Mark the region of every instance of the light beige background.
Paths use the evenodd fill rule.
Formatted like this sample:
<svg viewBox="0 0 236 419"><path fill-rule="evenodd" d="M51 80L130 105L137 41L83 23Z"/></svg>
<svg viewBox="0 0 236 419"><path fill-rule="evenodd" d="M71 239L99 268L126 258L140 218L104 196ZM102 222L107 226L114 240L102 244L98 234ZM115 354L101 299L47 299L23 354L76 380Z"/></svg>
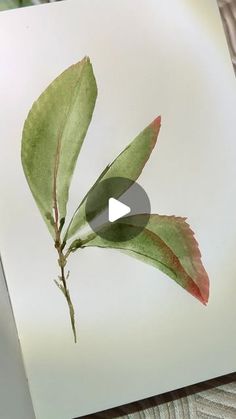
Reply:
<svg viewBox="0 0 236 419"><path fill-rule="evenodd" d="M137 0L102 1L69 0L58 4L2 13L0 17L0 94L1 114L0 137L1 152L0 161L0 226L1 230L0 245L37 418L64 419L103 409L235 371L235 340L234 335L236 278L235 255L236 172L235 157L236 149L234 133L236 98L233 93L235 82L217 6L214 1L195 0ZM153 212L187 216L200 242L204 263L211 279L211 295L209 305L205 308L163 274L152 268L115 251L92 249L81 251L71 259L71 291L78 321L79 344L73 345L66 305L52 281L57 275L56 257L49 235L30 194L20 165L20 145L22 125L31 104L56 75L85 55L89 55L93 63L98 85L98 99L93 120L80 157L71 192L70 214L106 164L145 126L158 114L162 114L163 122L158 144L140 180L150 197Z"/></svg>

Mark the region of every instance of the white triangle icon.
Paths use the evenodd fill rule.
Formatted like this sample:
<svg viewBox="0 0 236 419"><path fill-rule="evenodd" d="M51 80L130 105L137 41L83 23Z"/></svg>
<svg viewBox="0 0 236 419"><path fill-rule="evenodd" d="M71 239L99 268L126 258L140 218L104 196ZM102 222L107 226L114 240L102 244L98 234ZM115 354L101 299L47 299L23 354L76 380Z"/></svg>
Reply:
<svg viewBox="0 0 236 419"><path fill-rule="evenodd" d="M120 201L113 198L109 198L108 205L108 217L110 222L113 222L117 220L130 213L131 211L130 207L121 202Z"/></svg>

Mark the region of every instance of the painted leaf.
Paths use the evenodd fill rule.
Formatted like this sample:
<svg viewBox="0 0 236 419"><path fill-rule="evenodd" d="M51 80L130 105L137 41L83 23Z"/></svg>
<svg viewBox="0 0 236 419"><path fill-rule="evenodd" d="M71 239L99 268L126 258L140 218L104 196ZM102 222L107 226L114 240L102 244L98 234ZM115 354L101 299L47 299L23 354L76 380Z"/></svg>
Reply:
<svg viewBox="0 0 236 419"><path fill-rule="evenodd" d="M135 181L140 175L156 143L161 124L161 117L159 116L136 137L119 155L111 164L106 167L88 193L84 198L75 213L69 226L65 239L66 240L74 236L79 229L86 223L85 209L87 196L99 182L112 177L122 177ZM125 190L113 191L113 198L118 198Z"/></svg>
<svg viewBox="0 0 236 419"><path fill-rule="evenodd" d="M162 216L154 214L150 216L149 222L145 229L137 236L131 240L117 242L117 238L121 237L123 239L128 237L132 231L140 225L140 219L143 215L138 215L121 219L113 225L109 225L102 227L105 229L112 229L115 241L108 241L100 237L93 233L86 239L78 244L83 247L88 247L92 246L108 248L119 249L136 258L150 264L159 269L173 279L195 297L200 300L203 304L207 304L209 293L209 279L201 261L201 256L197 242L192 231L184 218L169 216ZM76 242L70 246L76 248Z"/></svg>
<svg viewBox="0 0 236 419"><path fill-rule="evenodd" d="M65 218L70 184L72 176L81 147L93 114L97 93L97 88L90 59L86 57L81 61L70 67L54 80L33 105L24 125L22 143L22 162L26 178L36 202L51 233L54 237L53 225L57 217L61 227Z"/></svg>

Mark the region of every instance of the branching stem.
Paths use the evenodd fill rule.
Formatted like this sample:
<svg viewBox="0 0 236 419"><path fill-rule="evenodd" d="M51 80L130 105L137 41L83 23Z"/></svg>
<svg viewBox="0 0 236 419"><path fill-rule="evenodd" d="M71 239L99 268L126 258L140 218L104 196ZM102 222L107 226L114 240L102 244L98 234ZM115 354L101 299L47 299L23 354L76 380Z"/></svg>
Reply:
<svg viewBox="0 0 236 419"><path fill-rule="evenodd" d="M63 252L65 246L65 242L61 243L61 234L59 224L59 215L56 198L55 197L54 204L55 222L54 226L55 232L55 247L58 253L58 262L60 269L60 276L58 276L59 281L54 281L58 287L62 292L66 299L68 305L70 317L71 325L73 333L75 344L77 341L76 329L75 322L75 314L73 304L71 299L69 290L67 285L67 281L69 274L65 275L65 268L70 251L67 251L65 255Z"/></svg>
<svg viewBox="0 0 236 419"><path fill-rule="evenodd" d="M68 305L70 317L71 325L74 337L75 344L77 341L76 329L75 322L75 314L73 304L71 299L69 290L67 285L67 281L69 274L65 275L65 268L67 261L61 249L60 243L56 243L55 246L57 248L58 254L59 257L58 262L60 269L60 276L58 277L59 281L55 281L56 284L62 292L66 299Z"/></svg>
<svg viewBox="0 0 236 419"><path fill-rule="evenodd" d="M68 277L68 275L66 279L65 275L65 271L64 266L60 266L61 272L61 281L63 285L63 289L62 290L65 297L67 301L68 306L70 315L70 319L75 342L76 344L77 339L75 323L75 316L73 304L71 300L69 289L68 289L66 280Z"/></svg>

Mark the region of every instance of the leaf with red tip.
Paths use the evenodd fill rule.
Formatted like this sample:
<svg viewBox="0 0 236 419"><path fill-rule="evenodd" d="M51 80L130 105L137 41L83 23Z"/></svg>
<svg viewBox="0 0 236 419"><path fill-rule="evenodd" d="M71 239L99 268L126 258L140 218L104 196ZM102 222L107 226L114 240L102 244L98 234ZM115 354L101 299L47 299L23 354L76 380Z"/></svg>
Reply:
<svg viewBox="0 0 236 419"><path fill-rule="evenodd" d="M86 238L82 244L83 248L91 246L119 249L138 259L150 264L161 270L174 280L191 294L205 304L207 303L209 294L209 279L201 261L201 255L194 234L185 220L185 218L170 216L164 216L153 214L150 219L145 229L136 237L131 240L123 241L118 242L120 233L123 238L126 234L128 237L132 229L136 228L142 224L141 219L144 215L137 215L128 217L121 219L113 225L106 225L102 229L110 229L114 235L114 241L108 241L96 235L95 233Z"/></svg>
<svg viewBox="0 0 236 419"><path fill-rule="evenodd" d="M66 240L73 236L86 222L85 208L87 197L97 184L99 182L114 177L122 177L135 182L140 175L156 143L161 124L161 118L159 115L155 120L142 131L118 156L111 164L106 167L80 204L73 217L65 236L65 240ZM121 191L113 191L113 197L118 198L121 194L125 192L125 189Z"/></svg>

